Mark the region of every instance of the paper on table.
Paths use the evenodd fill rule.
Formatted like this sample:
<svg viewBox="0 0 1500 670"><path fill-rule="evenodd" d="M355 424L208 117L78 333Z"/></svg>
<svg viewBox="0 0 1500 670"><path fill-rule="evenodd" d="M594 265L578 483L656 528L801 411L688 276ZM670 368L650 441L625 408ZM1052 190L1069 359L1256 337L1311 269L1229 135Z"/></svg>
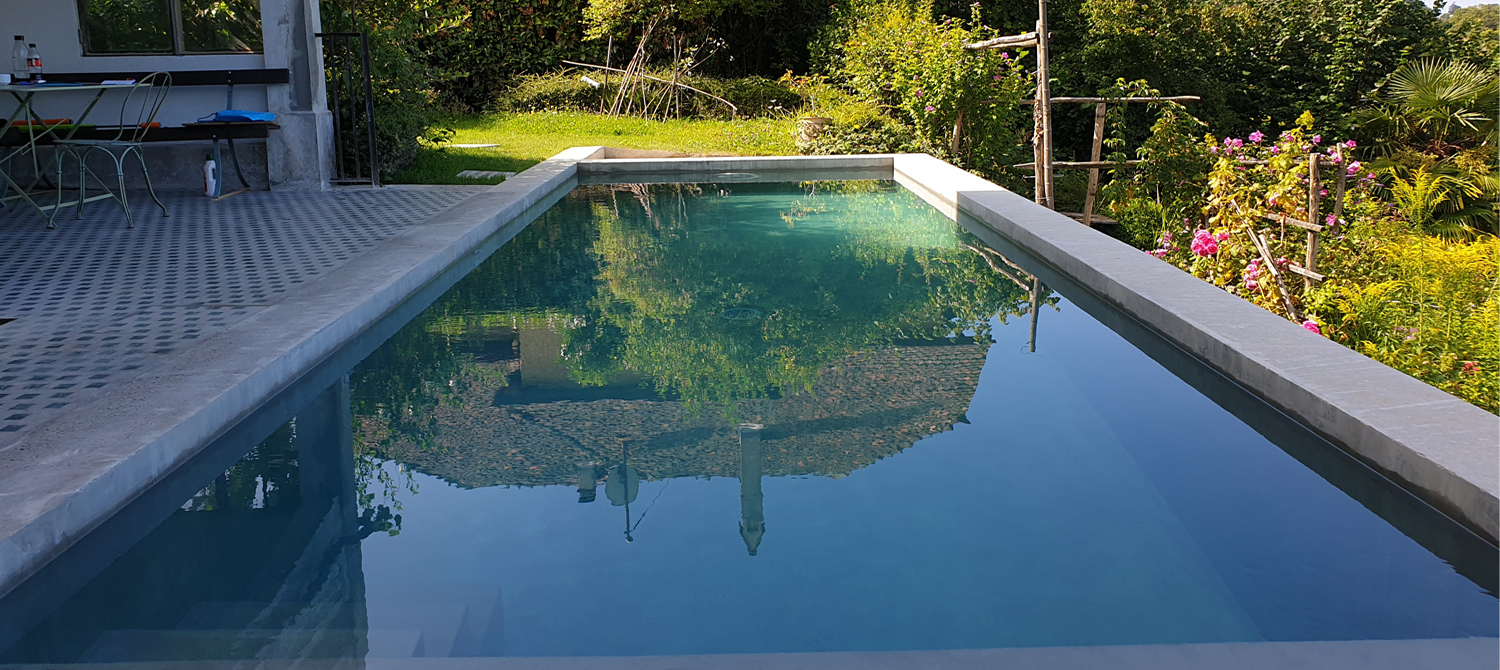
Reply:
<svg viewBox="0 0 1500 670"><path fill-rule="evenodd" d="M136 83L136 79L117 79L115 80L105 80L100 83L103 85L127 85Z"/></svg>

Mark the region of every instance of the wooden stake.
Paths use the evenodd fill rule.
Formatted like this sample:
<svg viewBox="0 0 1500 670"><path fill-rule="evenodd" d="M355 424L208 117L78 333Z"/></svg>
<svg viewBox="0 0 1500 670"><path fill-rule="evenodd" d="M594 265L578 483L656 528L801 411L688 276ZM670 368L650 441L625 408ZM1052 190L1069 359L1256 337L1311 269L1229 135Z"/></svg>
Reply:
<svg viewBox="0 0 1500 670"><path fill-rule="evenodd" d="M1285 307L1290 318L1295 321L1301 321L1291 300L1291 296L1282 279L1282 275L1277 269L1267 243L1259 234L1252 230L1248 233L1261 257L1267 270L1274 280L1282 298Z"/></svg>
<svg viewBox="0 0 1500 670"><path fill-rule="evenodd" d="M1100 97L1058 96L1050 98L1053 103L1079 103L1092 104L1102 102L1114 103L1127 102L1160 102L1164 101L1183 102L1200 101L1200 96L1158 96L1110 98ZM1032 101L1022 100L1020 105L1033 104Z"/></svg>
<svg viewBox="0 0 1500 670"><path fill-rule="evenodd" d="M1029 352L1035 353L1036 349L1036 338L1039 315L1038 302L1042 288L1039 278L1033 277L1033 280L1030 292L1030 324L1028 344Z"/></svg>
<svg viewBox="0 0 1500 670"><path fill-rule="evenodd" d="M1052 167L1052 137L1049 52L1049 44L1047 13L1047 0L1038 0L1039 16L1037 23L1037 58L1036 117L1039 124L1036 177L1038 198L1037 202L1050 209L1055 209L1053 172Z"/></svg>
<svg viewBox="0 0 1500 670"><path fill-rule="evenodd" d="M697 93L722 103L730 108L732 115L737 115L737 107L727 100L683 83L675 83L676 87ZM560 61L570 65L593 68L608 71L624 73L629 73L629 71L599 65L567 60ZM636 74L639 78L672 85L671 81L644 74Z"/></svg>
<svg viewBox="0 0 1500 670"><path fill-rule="evenodd" d="M1083 225L1091 227L1099 184L1100 172L1099 168L1090 168L1089 173L1089 181L1082 216ZM1102 160L1102 144L1104 137L1106 113L1106 103L1100 101L1096 106L1094 131L1091 160L1096 163Z"/></svg>
<svg viewBox="0 0 1500 670"><path fill-rule="evenodd" d="M964 129L965 115L963 110L959 110L954 124L951 141L950 152L954 160L958 160L961 143L962 134Z"/></svg>
<svg viewBox="0 0 1500 670"><path fill-rule="evenodd" d="M964 49L975 50L997 49L1011 47L1023 47L1032 46L1037 43L1037 33L1024 33L1018 35L1006 36L964 45Z"/></svg>
<svg viewBox="0 0 1500 670"><path fill-rule="evenodd" d="M1319 215L1321 200L1321 190L1319 174L1320 154L1311 152L1308 159L1309 176L1308 223L1314 226L1320 226ZM1307 244L1304 268L1312 272L1317 272L1318 231L1309 228L1307 235ZM1310 277L1303 275L1304 290L1311 289L1314 280Z"/></svg>
<svg viewBox="0 0 1500 670"><path fill-rule="evenodd" d="M1338 167L1333 214L1335 222L1341 220L1348 177L1345 157L1341 148L1339 154L1341 159L1337 167Z"/></svg>

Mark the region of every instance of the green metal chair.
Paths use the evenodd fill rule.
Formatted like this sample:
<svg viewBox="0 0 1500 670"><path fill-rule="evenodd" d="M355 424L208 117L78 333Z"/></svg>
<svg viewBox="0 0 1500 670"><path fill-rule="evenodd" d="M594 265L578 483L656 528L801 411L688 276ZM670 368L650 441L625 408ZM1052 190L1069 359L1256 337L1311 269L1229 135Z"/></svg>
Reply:
<svg viewBox="0 0 1500 670"><path fill-rule="evenodd" d="M89 201L110 198L116 200L125 212L128 227L133 228L133 217L129 206L123 166L128 156L134 155L139 162L149 193L165 217L169 216L166 207L155 193L141 149L145 138L171 87L171 75L167 72L158 71L144 77L128 90L120 111L119 124L116 128L103 127L95 128L96 138L57 140L57 150L75 158L79 169L79 191L75 218L81 218L84 204ZM88 167L87 158L97 151L110 157L116 168L118 192L111 191L110 186ZM58 206L62 204L63 154L57 157L58 179ZM89 177L101 186L106 193L90 199L87 195ZM104 137L112 130L115 137Z"/></svg>

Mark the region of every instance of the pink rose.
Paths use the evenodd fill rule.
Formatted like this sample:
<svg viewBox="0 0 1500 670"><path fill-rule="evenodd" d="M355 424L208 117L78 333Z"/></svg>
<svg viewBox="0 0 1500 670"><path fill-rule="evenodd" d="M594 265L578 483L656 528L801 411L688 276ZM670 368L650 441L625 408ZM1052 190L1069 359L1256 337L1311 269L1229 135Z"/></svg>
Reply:
<svg viewBox="0 0 1500 670"><path fill-rule="evenodd" d="M1310 319L1305 321L1301 324L1303 328L1321 336L1321 331L1317 323Z"/></svg>
<svg viewBox="0 0 1500 670"><path fill-rule="evenodd" d="M1205 230L1200 229L1194 232L1194 239L1189 247L1196 256L1204 257L1216 254L1218 250L1218 242L1212 234Z"/></svg>

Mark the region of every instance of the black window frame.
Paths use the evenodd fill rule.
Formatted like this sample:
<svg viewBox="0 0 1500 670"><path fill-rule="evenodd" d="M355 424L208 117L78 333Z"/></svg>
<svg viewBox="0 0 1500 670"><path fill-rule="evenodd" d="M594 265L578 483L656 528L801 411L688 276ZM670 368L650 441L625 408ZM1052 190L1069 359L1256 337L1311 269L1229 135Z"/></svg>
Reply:
<svg viewBox="0 0 1500 670"><path fill-rule="evenodd" d="M167 0L172 25L170 33L172 44L172 51L122 51L96 52L90 51L88 35L88 0L76 0L77 14L79 22L78 33L82 55L86 57L112 57L167 56L228 55L261 55L265 53L263 36L260 49L249 51L222 50L216 51L189 51L185 49L185 39L182 22L181 0ZM264 15L261 19L262 32L264 29Z"/></svg>

